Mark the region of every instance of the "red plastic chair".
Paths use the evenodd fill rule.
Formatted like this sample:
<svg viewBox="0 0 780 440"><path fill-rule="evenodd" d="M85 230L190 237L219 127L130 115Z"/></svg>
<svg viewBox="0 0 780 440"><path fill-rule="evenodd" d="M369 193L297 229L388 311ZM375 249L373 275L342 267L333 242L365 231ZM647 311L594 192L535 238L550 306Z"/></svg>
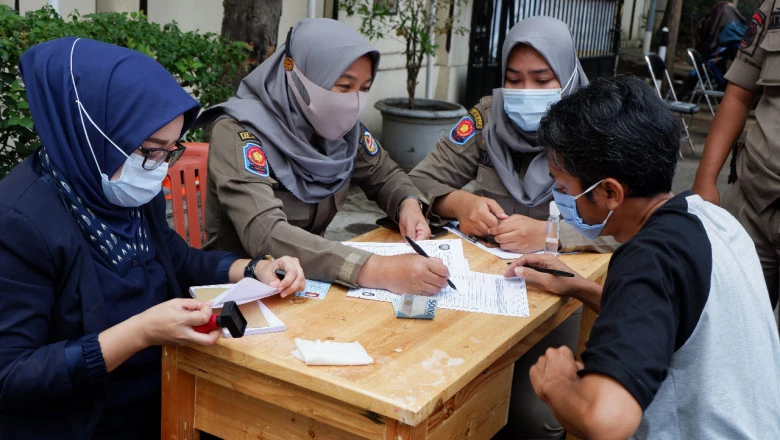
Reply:
<svg viewBox="0 0 780 440"><path fill-rule="evenodd" d="M203 227L205 220L205 209L207 166L209 143L183 143L187 150L173 166L168 169L168 174L162 185L169 190L165 198L170 200L173 217L174 229L181 236L193 247L200 248L205 240L205 231Z"/></svg>

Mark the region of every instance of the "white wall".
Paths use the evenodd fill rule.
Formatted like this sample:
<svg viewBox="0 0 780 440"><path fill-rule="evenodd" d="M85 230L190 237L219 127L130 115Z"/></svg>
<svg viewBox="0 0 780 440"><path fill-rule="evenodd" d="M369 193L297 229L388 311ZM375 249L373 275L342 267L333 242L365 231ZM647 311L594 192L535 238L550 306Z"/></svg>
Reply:
<svg viewBox="0 0 780 440"><path fill-rule="evenodd" d="M60 15L67 18L69 14L77 10L82 15L90 14L95 12L95 0L58 0L59 10ZM28 11L39 9L49 2L46 0L23 0L19 2L20 4L20 13L23 14ZM15 3L14 0L0 0L0 4L8 5L13 8Z"/></svg>
<svg viewBox="0 0 780 440"><path fill-rule="evenodd" d="M223 11L222 1L218 0L148 0L148 16L151 21L162 24L170 23L171 21L175 20L183 31L193 31L197 30L203 33L210 32L219 34L221 30Z"/></svg>

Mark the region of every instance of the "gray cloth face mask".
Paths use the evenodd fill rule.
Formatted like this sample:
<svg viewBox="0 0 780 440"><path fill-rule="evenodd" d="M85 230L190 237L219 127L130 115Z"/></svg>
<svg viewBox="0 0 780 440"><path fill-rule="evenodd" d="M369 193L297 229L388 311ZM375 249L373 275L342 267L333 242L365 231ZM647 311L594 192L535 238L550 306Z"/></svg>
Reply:
<svg viewBox="0 0 780 440"><path fill-rule="evenodd" d="M296 99L303 114L319 135L330 140L335 140L341 138L355 126L367 102L367 93L363 91L342 93L324 89L308 79L298 68L289 56L284 62L288 84ZM299 90L293 77L293 71L297 77L309 98L308 105ZM288 68L291 63L293 68Z"/></svg>

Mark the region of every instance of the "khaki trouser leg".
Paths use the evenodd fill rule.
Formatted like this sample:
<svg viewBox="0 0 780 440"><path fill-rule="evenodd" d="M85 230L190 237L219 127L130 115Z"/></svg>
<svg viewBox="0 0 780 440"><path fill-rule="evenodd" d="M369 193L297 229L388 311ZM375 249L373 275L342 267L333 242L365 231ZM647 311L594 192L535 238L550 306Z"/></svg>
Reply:
<svg viewBox="0 0 780 440"><path fill-rule="evenodd" d="M777 306L780 292L780 204L776 202L758 213L746 198L738 180L727 190L722 203L724 208L734 215L746 230L754 242L762 267L773 308Z"/></svg>

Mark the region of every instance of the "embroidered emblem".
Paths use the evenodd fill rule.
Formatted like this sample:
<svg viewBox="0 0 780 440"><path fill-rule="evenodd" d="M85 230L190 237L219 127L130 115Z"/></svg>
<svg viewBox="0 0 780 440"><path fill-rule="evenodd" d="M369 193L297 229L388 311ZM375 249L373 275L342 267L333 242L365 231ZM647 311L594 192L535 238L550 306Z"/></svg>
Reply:
<svg viewBox="0 0 780 440"><path fill-rule="evenodd" d="M363 135L361 139L361 144L364 148L366 152L369 156L375 156L378 152L378 147L373 137L367 129L363 126Z"/></svg>
<svg viewBox="0 0 780 440"><path fill-rule="evenodd" d="M464 116L452 130L450 136L450 140L456 144L460 145L464 145L467 141L473 137L476 131L475 127L475 123L471 116L467 115L468 116Z"/></svg>
<svg viewBox="0 0 780 440"><path fill-rule="evenodd" d="M248 131L242 131L238 133L239 138L243 141L250 140L255 140L259 141L257 143L261 145L261 143L253 134Z"/></svg>
<svg viewBox="0 0 780 440"><path fill-rule="evenodd" d="M752 56L755 50L755 46L748 53L748 50L753 44L755 37L761 30L764 24L766 17L764 13L760 10L757 10L753 15L749 24L744 34L740 46L740 50Z"/></svg>
<svg viewBox="0 0 780 440"><path fill-rule="evenodd" d="M480 113L476 108L472 108L469 112L473 119L475 124L475 128L480 131L483 127L483 121L482 117Z"/></svg>
<svg viewBox="0 0 780 440"><path fill-rule="evenodd" d="M253 174L263 177L269 177L269 170L266 156L259 144L253 143L247 143L243 148L245 167L246 170Z"/></svg>

